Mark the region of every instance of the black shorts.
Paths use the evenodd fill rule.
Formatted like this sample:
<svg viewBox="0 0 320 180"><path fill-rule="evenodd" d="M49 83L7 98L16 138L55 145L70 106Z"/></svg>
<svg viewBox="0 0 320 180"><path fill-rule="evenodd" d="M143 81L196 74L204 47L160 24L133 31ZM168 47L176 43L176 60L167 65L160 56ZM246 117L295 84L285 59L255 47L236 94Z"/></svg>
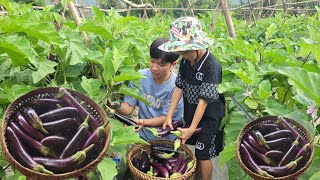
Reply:
<svg viewBox="0 0 320 180"><path fill-rule="evenodd" d="M195 145L195 155L198 161L199 160L209 160L219 155L219 154L223 149L223 127L217 134L213 133L204 133L202 132L196 135L194 135L189 139L186 142L186 144L193 145Z"/></svg>

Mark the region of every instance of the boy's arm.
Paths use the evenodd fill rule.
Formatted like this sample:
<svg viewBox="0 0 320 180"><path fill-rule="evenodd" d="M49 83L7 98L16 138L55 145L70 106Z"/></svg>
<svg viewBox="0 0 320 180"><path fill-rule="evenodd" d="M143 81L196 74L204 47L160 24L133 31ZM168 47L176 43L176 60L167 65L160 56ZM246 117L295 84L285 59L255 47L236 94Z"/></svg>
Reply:
<svg viewBox="0 0 320 180"><path fill-rule="evenodd" d="M112 101L112 106L120 107L118 108L120 109L116 109L116 111L123 115L127 115L125 116L131 115L135 108L135 106L132 106L125 102L119 103L121 102L115 101L113 103Z"/></svg>
<svg viewBox="0 0 320 180"><path fill-rule="evenodd" d="M164 122L166 118L166 115L161 115L161 116L153 118L145 119L138 119L137 121L141 122L141 125L149 127L157 127L162 126L162 125Z"/></svg>
<svg viewBox="0 0 320 180"><path fill-rule="evenodd" d="M183 92L181 88L175 87L172 94L170 106L168 112L168 114L164 123L163 124L162 128L165 129L167 125L168 126L172 129L173 129L172 124L172 118L176 108L179 102Z"/></svg>

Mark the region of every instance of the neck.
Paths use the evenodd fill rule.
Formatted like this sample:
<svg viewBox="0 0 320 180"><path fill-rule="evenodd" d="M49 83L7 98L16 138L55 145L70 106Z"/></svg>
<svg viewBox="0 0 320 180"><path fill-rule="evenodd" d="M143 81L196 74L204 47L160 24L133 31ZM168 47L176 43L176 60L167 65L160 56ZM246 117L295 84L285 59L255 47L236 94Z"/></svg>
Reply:
<svg viewBox="0 0 320 180"><path fill-rule="evenodd" d="M170 79L172 73L171 69L170 72L166 74L166 75L161 78L157 79L154 78L154 81L158 84L162 84L166 82L166 81Z"/></svg>
<svg viewBox="0 0 320 180"><path fill-rule="evenodd" d="M195 57L197 58L193 61L190 61L192 65L198 61L205 56L205 55L207 51L207 49L202 49L204 50L198 50L194 52L197 53L198 51L198 56Z"/></svg>

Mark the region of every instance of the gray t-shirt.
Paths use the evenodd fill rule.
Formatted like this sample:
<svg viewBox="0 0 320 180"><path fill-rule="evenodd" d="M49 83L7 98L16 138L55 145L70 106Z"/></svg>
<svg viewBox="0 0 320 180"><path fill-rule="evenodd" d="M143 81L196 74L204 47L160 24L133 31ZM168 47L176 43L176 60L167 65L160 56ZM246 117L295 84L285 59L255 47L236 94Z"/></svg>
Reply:
<svg viewBox="0 0 320 180"><path fill-rule="evenodd" d="M175 86L176 75L173 71L170 77L165 83L161 84L157 84L154 80L151 72L149 68L147 69L143 69L139 71L142 74L147 77L140 80L140 84L141 88L136 85L132 82L129 83L128 87L133 88L137 88L139 91L151 105L149 106L142 102L132 97L128 96L123 97L125 102L132 106L138 106L139 110L138 117L141 119L148 119L161 116L162 115L167 115L171 101L171 97L173 90ZM181 98L175 112L173 117L173 121L182 120L183 108L183 102L182 98ZM148 141L156 139L148 130L143 127L139 132L140 137L145 140ZM165 137L165 138L173 140L177 137L173 135L170 135Z"/></svg>

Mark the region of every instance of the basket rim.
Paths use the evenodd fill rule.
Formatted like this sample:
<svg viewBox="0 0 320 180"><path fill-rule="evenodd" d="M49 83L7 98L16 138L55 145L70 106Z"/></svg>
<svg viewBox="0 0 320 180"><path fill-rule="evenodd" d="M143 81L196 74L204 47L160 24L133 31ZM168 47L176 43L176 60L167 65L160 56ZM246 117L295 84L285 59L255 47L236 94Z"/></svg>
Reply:
<svg viewBox="0 0 320 180"><path fill-rule="evenodd" d="M240 149L241 142L245 133L246 132L250 130L250 128L248 128L254 124L260 123L267 120L274 121L280 116L264 116L256 119L255 120L248 123L242 128L238 135L236 143L236 158L238 163L243 171L247 173L250 176L255 179L259 179L264 180L271 179L258 174L252 171L243 163L239 149ZM287 120L291 123L299 127L307 137L308 139L307 143L310 143L311 151L310 157L306 164L300 169L294 173L287 175L288 176L277 177L271 178L274 180L282 180L297 177L303 173L311 164L313 160L314 156L314 143L312 143L312 137L309 131L301 124L299 122L287 117L282 116L283 118Z"/></svg>
<svg viewBox="0 0 320 180"><path fill-rule="evenodd" d="M142 149L149 148L150 146L150 144L159 143L167 143L172 144L175 142L171 140L158 140L160 139L156 140L148 141L149 144L138 144L133 147L128 154L127 157L129 169L131 170L131 173L139 173L136 175L140 176L144 176L148 178L148 179L171 180L176 180L185 179L189 178L193 176L195 172L197 164L197 161L195 156L192 152L190 148L184 144L181 144L180 148L181 148L190 155L191 154L190 158L194 161L193 167L186 173L182 175L177 177L169 178L158 177L152 176L140 171L140 170L135 167L132 163L132 159L135 151Z"/></svg>
<svg viewBox="0 0 320 180"><path fill-rule="evenodd" d="M38 94L46 93L50 92L51 93L58 92L60 87L43 87L41 88L34 89L20 96L10 103L5 112L3 117L0 134L2 138L0 143L2 151L10 164L20 172L28 177L33 177L37 179L60 179L76 177L82 176L88 173L91 169L95 168L98 164L105 156L110 145L111 139L111 128L110 123L105 127L106 133L106 141L104 147L100 153L95 159L85 166L70 172L55 174L51 175L35 171L31 169L26 167L17 161L10 152L7 144L5 135L7 126L11 116L16 110L14 106L31 97ZM94 101L89 97L81 92L66 88L70 93L75 94L81 99L85 98L86 102L95 109L100 117L102 122L111 121L106 116L103 109Z"/></svg>

